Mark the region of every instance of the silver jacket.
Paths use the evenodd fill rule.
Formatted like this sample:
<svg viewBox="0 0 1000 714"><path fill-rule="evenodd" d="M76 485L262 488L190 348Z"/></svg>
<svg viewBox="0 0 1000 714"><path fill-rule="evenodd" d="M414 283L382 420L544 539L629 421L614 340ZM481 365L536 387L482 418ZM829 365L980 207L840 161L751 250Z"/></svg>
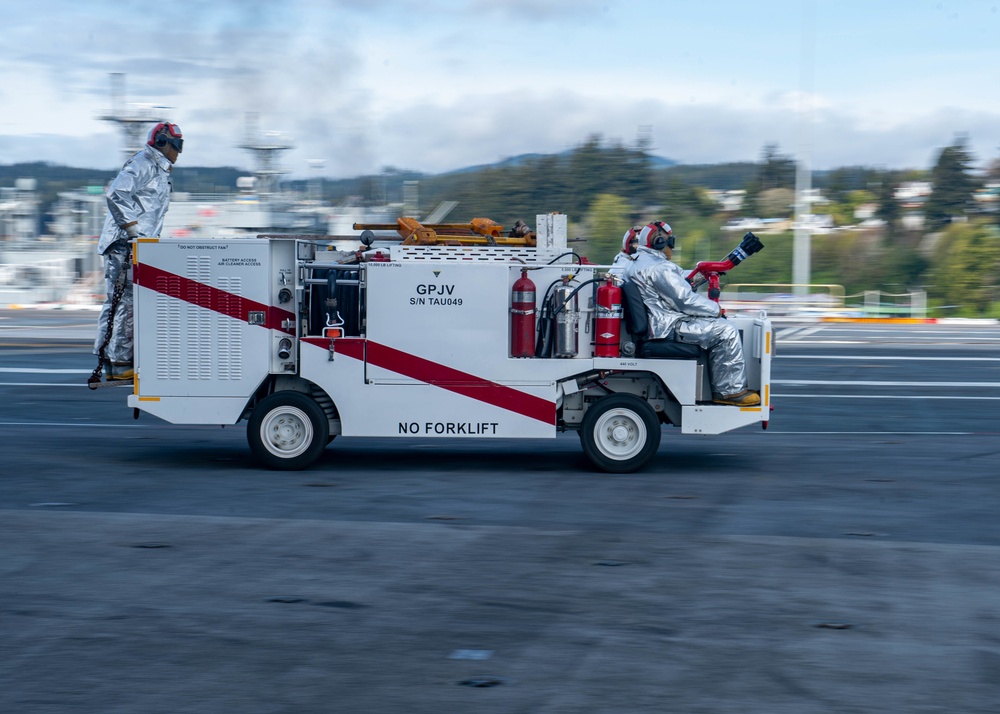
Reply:
<svg viewBox="0 0 1000 714"><path fill-rule="evenodd" d="M649 325L648 339L669 339L698 346L708 351L709 373L713 393L721 395L735 395L746 389L747 383L744 356L739 331L725 319L719 319L720 306L708 298L695 292L685 278L685 270L668 260L662 252L640 247L634 261L626 267L625 277L637 286L645 304Z"/></svg>
<svg viewBox="0 0 1000 714"><path fill-rule="evenodd" d="M685 271L679 266L667 259L661 251L639 247L635 259L626 264L624 279L631 280L638 288L647 309L649 326L648 339L659 339L672 338L677 323L688 317L715 318L720 315L720 306L703 295L695 292L685 278Z"/></svg>
<svg viewBox="0 0 1000 714"><path fill-rule="evenodd" d="M618 252L615 257L611 267L609 268L608 272L620 276L624 279L625 272L628 266L633 262L631 256L622 252Z"/></svg>
<svg viewBox="0 0 1000 714"><path fill-rule="evenodd" d="M160 235L169 204L171 188L170 175L172 164L161 152L150 146L146 146L128 160L105 193L109 210L98 244L98 251L103 255L116 240L128 240L128 235L121 225L137 221L137 234L148 237L155 237Z"/></svg>

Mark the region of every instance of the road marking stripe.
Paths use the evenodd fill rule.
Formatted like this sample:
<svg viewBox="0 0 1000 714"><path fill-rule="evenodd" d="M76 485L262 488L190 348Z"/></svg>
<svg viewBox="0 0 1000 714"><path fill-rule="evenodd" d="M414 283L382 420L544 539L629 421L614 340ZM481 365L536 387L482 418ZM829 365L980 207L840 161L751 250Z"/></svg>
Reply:
<svg viewBox="0 0 1000 714"><path fill-rule="evenodd" d="M18 382L0 382L0 386L13 387L85 387L88 385L84 382L76 383L60 383L56 382L44 383Z"/></svg>
<svg viewBox="0 0 1000 714"><path fill-rule="evenodd" d="M934 357L912 356L871 356L849 355L783 355L775 355L775 358L786 359L817 359L840 360L879 361L959 361L984 362L1000 362L1000 358L994 357Z"/></svg>
<svg viewBox="0 0 1000 714"><path fill-rule="evenodd" d="M120 423L111 424L109 423L93 423L75 422L71 423L49 422L0 422L0 426L10 427L21 426L39 427L40 426L63 427L111 428L117 429L124 428L150 428L154 426L158 428L163 428L163 424L150 425L142 424ZM219 429L216 425L215 429Z"/></svg>
<svg viewBox="0 0 1000 714"><path fill-rule="evenodd" d="M0 373L29 374L88 374L92 373L93 369L50 369L40 368L18 367L12 367L8 368L0 368Z"/></svg>
<svg viewBox="0 0 1000 714"><path fill-rule="evenodd" d="M992 435L996 432L944 431L846 431L839 432L835 431L781 431L772 429L768 429L767 434L796 435L855 435L878 436L899 435L897 436L916 435L963 436L966 435L975 435L979 436L988 435Z"/></svg>
<svg viewBox="0 0 1000 714"><path fill-rule="evenodd" d="M777 339L778 343L797 342L803 338L810 336L826 327L824 326L812 326L814 327L797 328L777 334Z"/></svg>
<svg viewBox="0 0 1000 714"><path fill-rule="evenodd" d="M860 386L883 387L926 387L949 388L1000 388L1000 382L910 382L876 381L826 380L772 380L770 384L779 385L806 386Z"/></svg>
<svg viewBox="0 0 1000 714"><path fill-rule="evenodd" d="M808 398L821 400L836 399L913 399L936 400L971 400L1000 401L1000 397L976 396L936 395L897 395L875 394L870 395L832 394L772 394L772 400L786 398Z"/></svg>

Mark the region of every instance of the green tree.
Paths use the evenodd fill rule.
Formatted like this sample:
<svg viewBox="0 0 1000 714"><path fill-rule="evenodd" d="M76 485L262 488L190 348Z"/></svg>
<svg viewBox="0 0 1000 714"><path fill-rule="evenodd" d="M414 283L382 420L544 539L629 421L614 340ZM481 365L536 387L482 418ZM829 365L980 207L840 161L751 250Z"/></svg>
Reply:
<svg viewBox="0 0 1000 714"><path fill-rule="evenodd" d="M709 217L718 211L718 206L708 195L704 188L685 181L675 174L665 176L664 184L658 193L659 202L662 206L665 219L672 224L682 217L687 216Z"/></svg>
<svg viewBox="0 0 1000 714"><path fill-rule="evenodd" d="M931 173L933 188L925 207L925 225L932 230L938 230L949 224L953 217L966 215L973 206L973 194L976 188L976 182L971 173L972 158L967 148L965 137L959 137L952 145L942 149Z"/></svg>
<svg viewBox="0 0 1000 714"><path fill-rule="evenodd" d="M766 144L762 151L762 160L758 167L757 174L753 180L745 186L747 192L746 203L749 212L763 215L765 212L760 204L760 198L767 190L782 188L794 189L796 177L796 162L788 156L780 155L778 144Z"/></svg>
<svg viewBox="0 0 1000 714"><path fill-rule="evenodd" d="M612 262L617 252L621 251L621 241L625 232L632 224L633 209L627 200L615 194L600 194L592 202L586 217L587 233L586 250L588 258L593 261L604 264Z"/></svg>
<svg viewBox="0 0 1000 714"><path fill-rule="evenodd" d="M760 191L777 188L794 188L796 175L796 163L790 156L779 154L779 146L775 144L766 144L763 150L763 161L759 174Z"/></svg>
<svg viewBox="0 0 1000 714"><path fill-rule="evenodd" d="M794 213L794 209L795 193L793 189L787 188L772 188L764 191L758 196L757 205L761 216L771 218L787 217Z"/></svg>
<svg viewBox="0 0 1000 714"><path fill-rule="evenodd" d="M966 314L980 315L985 313L992 303L1000 298L1000 229L983 221L967 223L954 223L946 227L936 250L936 261L930 272L931 281L930 296L962 307Z"/></svg>
<svg viewBox="0 0 1000 714"><path fill-rule="evenodd" d="M901 211L899 203L895 196L896 184L886 175L877 188L876 198L878 205L876 212L876 217L886 222L886 231L888 235L893 235L895 231L897 223L901 215Z"/></svg>

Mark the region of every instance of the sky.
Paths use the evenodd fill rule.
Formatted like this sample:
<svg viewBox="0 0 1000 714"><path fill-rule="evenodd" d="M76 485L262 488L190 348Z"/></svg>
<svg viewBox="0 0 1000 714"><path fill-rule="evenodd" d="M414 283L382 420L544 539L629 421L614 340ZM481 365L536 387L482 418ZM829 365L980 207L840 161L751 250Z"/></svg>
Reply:
<svg viewBox="0 0 1000 714"><path fill-rule="evenodd" d="M281 153L280 164L293 177L347 177L376 173L387 167L439 173L529 153L556 153L576 147L593 135L628 145L648 135L654 155L687 164L759 160L767 143L819 170L857 165L885 168L931 168L941 148L964 136L977 166L1000 158L1000 0L348 0L175 0L155 3L136 0L0 0L0 164L37 161L107 170L121 166L123 139L114 125L98 118L112 111L112 73L122 73L128 111L144 108L180 125L186 137L182 165L253 167L252 155L240 148L253 121L260 138L294 147Z"/></svg>

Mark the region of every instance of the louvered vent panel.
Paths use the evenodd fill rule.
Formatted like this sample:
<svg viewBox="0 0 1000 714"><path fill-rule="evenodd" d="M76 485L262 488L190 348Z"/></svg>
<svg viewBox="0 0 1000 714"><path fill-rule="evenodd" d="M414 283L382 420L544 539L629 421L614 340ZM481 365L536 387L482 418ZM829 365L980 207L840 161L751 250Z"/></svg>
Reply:
<svg viewBox="0 0 1000 714"><path fill-rule="evenodd" d="M216 331L218 342L216 352L218 363L218 376L220 380L242 380L243 350L243 322L226 315L242 315L245 311L242 306L243 298L242 278L236 277L220 277L218 287L225 293L220 308L221 314L217 314L218 327Z"/></svg>
<svg viewBox="0 0 1000 714"><path fill-rule="evenodd" d="M192 304L186 306L188 324L187 347L188 351L187 378L191 380L209 380L212 376L212 356L214 345L212 330L212 312L207 306L211 305L211 272L212 258L208 256L188 256L187 261L187 276L197 284L192 287L193 294L191 296Z"/></svg>
<svg viewBox="0 0 1000 714"><path fill-rule="evenodd" d="M180 280L176 277L158 277L156 281L156 303L155 307L157 320L156 345L156 352L154 356L155 373L157 380L179 380L181 376L181 306L178 300L168 296L178 294L180 287Z"/></svg>

